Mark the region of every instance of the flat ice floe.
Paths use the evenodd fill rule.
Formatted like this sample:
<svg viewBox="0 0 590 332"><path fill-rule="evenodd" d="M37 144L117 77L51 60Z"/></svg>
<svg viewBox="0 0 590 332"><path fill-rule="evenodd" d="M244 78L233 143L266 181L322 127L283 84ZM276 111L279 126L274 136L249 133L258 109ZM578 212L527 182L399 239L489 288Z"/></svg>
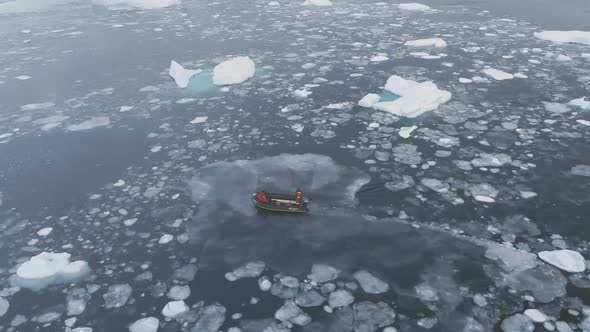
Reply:
<svg viewBox="0 0 590 332"><path fill-rule="evenodd" d="M580 98L574 99L569 102L568 105L571 106L578 107L584 110L590 110L590 100L586 100L585 96Z"/></svg>
<svg viewBox="0 0 590 332"><path fill-rule="evenodd" d="M378 103L381 98L378 94L368 93L370 94L365 95L358 103L359 106L369 108L373 107L376 103Z"/></svg>
<svg viewBox="0 0 590 332"><path fill-rule="evenodd" d="M431 10L431 7L428 6L423 4L415 3L402 3L398 5L398 8L402 10L413 11L427 11Z"/></svg>
<svg viewBox="0 0 590 332"><path fill-rule="evenodd" d="M158 319L154 317L147 317L145 318L139 319L132 324L129 328L129 332L155 332L158 330L159 324L159 319Z"/></svg>
<svg viewBox="0 0 590 332"><path fill-rule="evenodd" d="M402 116L410 118L415 118L427 112L434 110L451 99L451 93L447 91L441 90L431 81L419 82L404 79L394 75L389 78L385 86L385 90L389 91L401 97L393 101L385 102L379 102L374 105L375 109L387 112L398 116Z"/></svg>
<svg viewBox="0 0 590 332"><path fill-rule="evenodd" d="M329 0L305 0L303 4L304 5L324 6L331 6L332 4L333 3Z"/></svg>
<svg viewBox="0 0 590 332"><path fill-rule="evenodd" d="M406 41L404 44L405 46L416 47L433 47L442 48L447 46L447 44L443 39L439 38L431 38L427 39L422 39Z"/></svg>
<svg viewBox="0 0 590 332"><path fill-rule="evenodd" d="M213 83L216 85L229 85L242 83L254 76L255 70L255 64L248 56L243 56L227 60L214 67L213 74Z"/></svg>
<svg viewBox="0 0 590 332"><path fill-rule="evenodd" d="M543 251L538 253L539 258L544 261L562 270L572 273L576 273L585 271L586 267L584 257L576 251L564 249L565 250Z"/></svg>
<svg viewBox="0 0 590 332"><path fill-rule="evenodd" d="M4 14L23 13L41 11L47 10L53 8L57 6L64 5L72 2L76 2L78 0L49 0L43 1L39 0L35 1L27 0L13 0L0 3L0 14Z"/></svg>
<svg viewBox="0 0 590 332"><path fill-rule="evenodd" d="M551 31L546 31L538 32L534 33L534 36L539 39L550 41L558 43L576 43L581 44L590 45L590 31L579 31L575 30L569 31L562 31L555 30Z"/></svg>
<svg viewBox="0 0 590 332"><path fill-rule="evenodd" d="M41 289L49 285L74 282L83 278L90 272L90 270L87 262L82 260L70 262L70 253L61 253L44 252L32 257L18 267L12 281L16 286L34 289Z"/></svg>
<svg viewBox="0 0 590 332"><path fill-rule="evenodd" d="M169 70L169 75L173 78L176 84L181 88L186 88L188 85L192 76L198 74L203 71L199 69L195 70L186 69L181 65L172 59Z"/></svg>
<svg viewBox="0 0 590 332"><path fill-rule="evenodd" d="M102 5L111 9L156 9L163 8L175 5L180 4L180 0L93 0L94 4Z"/></svg>
<svg viewBox="0 0 590 332"><path fill-rule="evenodd" d="M110 124L110 118L106 116L101 116L97 117L94 117L80 123L68 126L67 125L67 130L72 131L80 131L94 129L94 128L106 126Z"/></svg>
<svg viewBox="0 0 590 332"><path fill-rule="evenodd" d="M510 80L516 77L512 74L503 71L498 69L491 68L487 68L487 69L482 70L483 73L492 78L496 80Z"/></svg>

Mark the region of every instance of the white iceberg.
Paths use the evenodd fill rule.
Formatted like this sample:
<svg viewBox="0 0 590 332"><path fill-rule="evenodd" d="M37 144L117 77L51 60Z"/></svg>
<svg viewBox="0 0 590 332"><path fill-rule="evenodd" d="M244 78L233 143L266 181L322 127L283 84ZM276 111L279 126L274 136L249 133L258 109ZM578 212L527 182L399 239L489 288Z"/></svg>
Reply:
<svg viewBox="0 0 590 332"><path fill-rule="evenodd" d="M407 41L403 44L406 46L415 47L433 47L442 48L447 46L447 44L443 39L439 38L431 38L427 39L422 39Z"/></svg>
<svg viewBox="0 0 590 332"><path fill-rule="evenodd" d="M174 80L177 85L181 88L186 88L188 85L192 76L198 74L203 71L199 69L195 70L186 69L176 61L172 60L170 66L169 70L169 74Z"/></svg>
<svg viewBox="0 0 590 332"><path fill-rule="evenodd" d="M574 99L569 102L568 105L581 108L581 109L586 110L590 110L590 101L586 100L585 96L580 98Z"/></svg>
<svg viewBox="0 0 590 332"><path fill-rule="evenodd" d="M180 4L180 0L93 0L94 4L102 5L111 9L156 9L163 8L175 5Z"/></svg>
<svg viewBox="0 0 590 332"><path fill-rule="evenodd" d="M154 317L148 317L137 320L131 326L129 326L129 331L132 332L155 332L158 330L159 324L159 319L158 319Z"/></svg>
<svg viewBox="0 0 590 332"><path fill-rule="evenodd" d="M398 8L402 10L415 11L427 11L431 10L431 6L430 8L429 6L417 3L402 3L398 5Z"/></svg>
<svg viewBox="0 0 590 332"><path fill-rule="evenodd" d="M21 265L18 268L13 278L13 285L20 287L38 290L50 285L62 283L69 283L74 282L83 278L88 274L90 270L87 262L82 260L70 262L71 255L68 253L43 252L32 257Z"/></svg>
<svg viewBox="0 0 590 332"><path fill-rule="evenodd" d="M581 254L577 252L572 250L564 249L565 250L543 251L538 253L539 258L547 263L552 265L562 270L572 273L576 273L585 271L586 267L584 258Z"/></svg>
<svg viewBox="0 0 590 332"><path fill-rule="evenodd" d="M574 30L570 31L561 31L555 30L553 31L546 31L538 32L534 33L534 36L539 39L559 43L577 43L581 44L590 45L590 31L578 31Z"/></svg>
<svg viewBox="0 0 590 332"><path fill-rule="evenodd" d="M331 6L332 4L333 3L329 0L304 0L306 1L302 4L305 5L324 6Z"/></svg>
<svg viewBox="0 0 590 332"><path fill-rule="evenodd" d="M370 93L366 95L358 102L358 106L369 108L373 107L374 105L380 101L381 97L377 94Z"/></svg>
<svg viewBox="0 0 590 332"><path fill-rule="evenodd" d="M67 130L72 131L80 131L93 129L99 127L106 126L110 124L110 118L106 116L102 116L98 117L94 117L80 123L71 125L67 127Z"/></svg>
<svg viewBox="0 0 590 332"><path fill-rule="evenodd" d="M189 308L183 300L180 300L176 301L172 301L168 302L162 310L162 315L169 318L173 318L189 310Z"/></svg>
<svg viewBox="0 0 590 332"><path fill-rule="evenodd" d="M214 67L213 74L213 83L216 85L223 85L240 84L254 76L255 70L255 64L248 56L243 56L241 57L237 57L223 62Z"/></svg>
<svg viewBox="0 0 590 332"><path fill-rule="evenodd" d="M510 80L514 78L514 75L497 69L492 68L489 68L482 70L483 73L492 78L496 80Z"/></svg>
<svg viewBox="0 0 590 332"><path fill-rule="evenodd" d="M407 80L395 75L389 78L384 89L400 96L400 98L393 101L375 103L374 107L375 109L387 112L398 116L402 116L410 118L415 118L426 112L434 110L451 99L452 94L448 91L440 90L433 82L429 81L419 83L411 80Z"/></svg>

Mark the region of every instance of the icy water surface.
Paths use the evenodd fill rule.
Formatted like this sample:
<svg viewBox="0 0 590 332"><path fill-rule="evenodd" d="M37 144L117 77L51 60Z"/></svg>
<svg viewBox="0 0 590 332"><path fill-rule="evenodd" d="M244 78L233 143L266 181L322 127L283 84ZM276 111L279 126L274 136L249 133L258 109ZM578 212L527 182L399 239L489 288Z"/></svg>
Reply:
<svg viewBox="0 0 590 332"><path fill-rule="evenodd" d="M0 331L268 331L590 331L590 281L584 265L589 254L590 154L590 45L558 44L533 37L542 30L588 30L589 3L583 2L428 1L431 11L404 11L391 2L334 1L332 6L303 6L301 1L182 1L163 8L147 8L144 1L110 1L80 2L63 0L0 2ZM387 102L405 98L383 88L391 75L419 82L430 81L453 96L418 117L409 118L358 106L358 101L371 92ZM292 192L299 185L313 199L309 215L280 215L255 211L249 196L257 190ZM254 76L239 85L215 86L212 81L214 66L234 56L249 56L257 66ZM167 75L171 59L190 69L202 69L183 90ZM447 47L408 47L406 40L442 38ZM121 8L120 3L138 3L145 8Z"/></svg>

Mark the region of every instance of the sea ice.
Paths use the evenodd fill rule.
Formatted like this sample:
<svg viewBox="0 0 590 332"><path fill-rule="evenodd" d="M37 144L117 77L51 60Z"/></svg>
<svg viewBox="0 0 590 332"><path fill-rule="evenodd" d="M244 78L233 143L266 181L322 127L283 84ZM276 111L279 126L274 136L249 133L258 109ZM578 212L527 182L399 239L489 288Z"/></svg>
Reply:
<svg viewBox="0 0 590 332"><path fill-rule="evenodd" d="M590 177L590 165L576 165L571 168L571 173L574 175L581 176Z"/></svg>
<svg viewBox="0 0 590 332"><path fill-rule="evenodd" d="M194 278L198 270L197 266L193 264L189 264L179 268L174 271L174 278L178 280L187 281L192 281Z"/></svg>
<svg viewBox="0 0 590 332"><path fill-rule="evenodd" d="M562 114L570 111L570 109L567 104L558 103L550 102L543 102L544 106L545 109L549 112L557 114Z"/></svg>
<svg viewBox="0 0 590 332"><path fill-rule="evenodd" d="M33 257L19 266L13 279L15 286L34 289L41 289L52 284L67 283L74 282L85 277L90 271L87 262L81 260L70 262L71 255L67 253L61 253L43 252Z"/></svg>
<svg viewBox="0 0 590 332"><path fill-rule="evenodd" d="M118 308L124 306L127 302L131 296L132 292L132 287L128 284L117 284L109 286L103 297L105 304L105 308Z"/></svg>
<svg viewBox="0 0 590 332"><path fill-rule="evenodd" d="M167 294L168 299L179 301L177 300L184 300L190 296L191 292L190 287L186 285L183 286L177 285L171 287Z"/></svg>
<svg viewBox="0 0 590 332"><path fill-rule="evenodd" d="M535 328L533 323L530 318L524 315L520 314L515 314L503 320L500 327L501 327L502 331L507 332L533 332Z"/></svg>
<svg viewBox="0 0 590 332"><path fill-rule="evenodd" d="M497 154L481 153L478 158L471 159L471 164L475 167L497 167L505 165L503 164L511 163L512 159L509 155L501 153Z"/></svg>
<svg viewBox="0 0 590 332"><path fill-rule="evenodd" d="M322 283L327 282L333 280L337 278L340 272L341 271L329 265L321 264L314 264L311 269L311 273L307 277L311 280L315 282Z"/></svg>
<svg viewBox="0 0 590 332"><path fill-rule="evenodd" d="M417 3L402 3L398 5L398 8L402 10L415 11L427 11L431 10L431 6L430 8L429 6Z"/></svg>
<svg viewBox="0 0 590 332"><path fill-rule="evenodd" d="M311 321L311 317L304 312L292 301L288 301L287 303L277 310L275 314L275 318L283 322L289 322L296 325L303 326L309 324Z"/></svg>
<svg viewBox="0 0 590 332"><path fill-rule="evenodd" d="M434 110L451 99L451 93L447 91L441 90L432 82L428 81L419 83L419 82L404 79L398 76L393 75L386 81L385 90L389 91L401 97L393 101L383 102L379 102L374 105L374 108L399 116L414 118L426 112Z"/></svg>
<svg viewBox="0 0 590 332"><path fill-rule="evenodd" d="M130 326L129 327L129 331L132 332L155 332L158 330L159 324L159 319L154 317L145 317L147 318L142 318L137 320Z"/></svg>
<svg viewBox="0 0 590 332"><path fill-rule="evenodd" d="M389 58L387 56L383 55L377 55L370 58L371 63L372 62L380 62L389 60Z"/></svg>
<svg viewBox="0 0 590 332"><path fill-rule="evenodd" d="M496 80L510 80L514 78L514 75L503 71L498 69L491 68L487 68L487 69L482 70L483 73L492 78Z"/></svg>
<svg viewBox="0 0 590 332"><path fill-rule="evenodd" d="M191 119L190 124L198 124L206 122L208 118L207 116L196 116L192 121Z"/></svg>
<svg viewBox="0 0 590 332"><path fill-rule="evenodd" d="M199 316L198 320L192 328L190 332L217 332L223 324L225 320L226 316L226 308L219 304L214 304L203 307L199 312Z"/></svg>
<svg viewBox="0 0 590 332"><path fill-rule="evenodd" d="M349 305L353 303L354 301L354 296L348 291L344 289L338 289L340 290L336 290L329 294L328 301L330 307L333 308L344 307Z"/></svg>
<svg viewBox="0 0 590 332"><path fill-rule="evenodd" d="M376 103L378 103L381 98L378 94L368 93L370 94L365 95L358 103L359 106L369 108L373 107Z"/></svg>
<svg viewBox="0 0 590 332"><path fill-rule="evenodd" d="M94 4L102 5L111 9L156 9L163 8L175 5L180 3L180 0L93 0Z"/></svg>
<svg viewBox="0 0 590 332"><path fill-rule="evenodd" d="M527 316L536 323L542 323L546 321L547 319L546 315L537 309L526 309L523 314Z"/></svg>
<svg viewBox="0 0 590 332"><path fill-rule="evenodd" d="M574 99L569 102L568 105L581 108L581 109L586 110L590 110L590 100L586 100L585 96L580 98Z"/></svg>
<svg viewBox="0 0 590 332"><path fill-rule="evenodd" d="M183 300L179 300L175 301L171 301L166 304L162 310L162 315L169 318L173 318L189 310L189 308Z"/></svg>
<svg viewBox="0 0 590 332"><path fill-rule="evenodd" d="M68 291L66 298L66 304L67 314L70 316L74 316L82 314L85 311L87 303L91 298L91 296L88 291L84 288L74 288Z"/></svg>
<svg viewBox="0 0 590 332"><path fill-rule="evenodd" d="M38 235L42 237L45 237L49 235L53 230L53 228L51 227L45 227L47 228L43 228L38 231L37 234Z"/></svg>
<svg viewBox="0 0 590 332"><path fill-rule="evenodd" d="M374 303L368 301L364 301L353 304L354 314L354 332L372 332L389 325L393 324L396 316L395 311L387 304L383 302Z"/></svg>
<svg viewBox="0 0 590 332"><path fill-rule="evenodd" d="M169 70L169 74L174 80L177 85L181 88L186 88L190 81L191 77L203 71L199 69L193 70L186 69L175 61L172 59Z"/></svg>
<svg viewBox="0 0 590 332"><path fill-rule="evenodd" d="M418 128L416 125L413 125L409 127L401 127L398 133L399 136L403 138L409 138L411 134L414 130Z"/></svg>
<svg viewBox="0 0 590 332"><path fill-rule="evenodd" d="M174 237L173 235L169 234L163 234L159 240L158 243L161 244L166 244L172 241Z"/></svg>
<svg viewBox="0 0 590 332"><path fill-rule="evenodd" d="M534 33L534 36L539 39L550 41L558 43L577 43L581 44L590 45L590 31L577 31L575 30L571 31L546 31L538 32Z"/></svg>
<svg viewBox="0 0 590 332"><path fill-rule="evenodd" d="M215 85L229 85L242 83L254 76L255 70L255 64L248 56L242 56L227 60L214 67L213 74L213 81Z"/></svg>
<svg viewBox="0 0 590 332"><path fill-rule="evenodd" d="M354 273L354 277L359 283L361 287L366 293L373 294L378 294L386 292L389 290L389 285L369 272L365 270L361 270Z"/></svg>
<svg viewBox="0 0 590 332"><path fill-rule="evenodd" d="M407 41L403 44L406 46L415 47L431 47L442 48L447 46L447 44L443 39L439 38L431 38L427 39L422 39Z"/></svg>
<svg viewBox="0 0 590 332"><path fill-rule="evenodd" d="M329 0L305 0L303 4L304 5L324 6L331 6L332 4L333 3Z"/></svg>
<svg viewBox="0 0 590 332"><path fill-rule="evenodd" d="M8 311L10 304L7 300L1 297L0 298L0 317L2 317Z"/></svg>
<svg viewBox="0 0 590 332"><path fill-rule="evenodd" d="M238 280L242 278L254 278L259 276L264 270L266 266L264 262L260 261L253 261L255 262L250 262L243 265L239 267L233 271L225 274L225 278L230 281L234 281Z"/></svg>
<svg viewBox="0 0 590 332"><path fill-rule="evenodd" d="M300 291L295 298L295 303L302 307L311 307L320 306L326 299L314 289Z"/></svg>
<svg viewBox="0 0 590 332"><path fill-rule="evenodd" d="M42 102L44 103L39 103L27 104L20 107L21 110L25 111L29 111L42 110L50 108L56 105L52 102Z"/></svg>
<svg viewBox="0 0 590 332"><path fill-rule="evenodd" d="M80 131L93 129L99 127L106 126L110 124L110 118L106 116L101 116L97 117L93 117L87 120L80 123L67 126L67 130L72 131Z"/></svg>
<svg viewBox="0 0 590 332"><path fill-rule="evenodd" d="M586 267L584 258L581 254L577 252L572 250L564 249L565 250L543 251L538 253L539 258L547 263L552 265L562 270L572 273L576 273L585 271Z"/></svg>

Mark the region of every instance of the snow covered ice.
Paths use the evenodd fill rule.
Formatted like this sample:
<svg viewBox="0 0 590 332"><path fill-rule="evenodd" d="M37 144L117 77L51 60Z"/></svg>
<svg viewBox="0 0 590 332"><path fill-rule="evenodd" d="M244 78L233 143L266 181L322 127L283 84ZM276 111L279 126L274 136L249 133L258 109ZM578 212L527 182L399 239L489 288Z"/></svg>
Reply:
<svg viewBox="0 0 590 332"><path fill-rule="evenodd" d="M183 300L178 300L176 301L171 301L166 304L162 310L162 315L169 318L173 318L183 313L188 312L189 308Z"/></svg>
<svg viewBox="0 0 590 332"><path fill-rule="evenodd" d="M572 273L584 272L586 268L585 261L582 255L575 251L566 249L561 250L547 251L538 252L538 255L540 259L550 264L555 266L560 269Z"/></svg>
<svg viewBox="0 0 590 332"><path fill-rule="evenodd" d="M402 3L398 5L398 8L402 10L413 11L428 11L432 9L428 6L423 4L415 3Z"/></svg>
<svg viewBox="0 0 590 332"><path fill-rule="evenodd" d="M575 30L571 31L563 31L551 30L549 31L534 32L534 36L537 38L557 43L577 43L581 44L590 45L590 31L579 31Z"/></svg>
<svg viewBox="0 0 590 332"><path fill-rule="evenodd" d="M510 80L514 78L514 75L503 71L498 69L490 68L489 69L485 69L484 68L483 73L492 78L499 81L506 80Z"/></svg>
<svg viewBox="0 0 590 332"><path fill-rule="evenodd" d="M53 284L66 283L74 282L83 278L89 274L90 270L87 262L81 260L70 262L71 255L68 253L43 252L32 257L17 268L16 273L13 278L13 282L16 286L34 289L41 289Z"/></svg>
<svg viewBox="0 0 590 332"><path fill-rule="evenodd" d="M154 317L145 317L147 318L143 318L139 319L132 324L130 325L129 330L131 332L155 332L158 330L159 324L159 319Z"/></svg>
<svg viewBox="0 0 590 332"><path fill-rule="evenodd" d="M91 0L96 4L102 5L112 9L156 9L163 8L175 5L180 4L180 0Z"/></svg>
<svg viewBox="0 0 590 332"><path fill-rule="evenodd" d="M308 5L315 6L331 6L332 4L333 3L329 0L305 0L303 4L303 5L310 6Z"/></svg>
<svg viewBox="0 0 590 332"><path fill-rule="evenodd" d="M108 287L108 288L105 294L103 294L104 303L106 308L118 308L124 306L130 298L133 290L129 284L116 284Z"/></svg>
<svg viewBox="0 0 590 332"><path fill-rule="evenodd" d="M255 70L255 63L248 57L243 56L230 59L223 62L214 67L213 72L213 83L217 85L230 85L243 83L254 76Z"/></svg>
<svg viewBox="0 0 590 332"><path fill-rule="evenodd" d="M173 78L176 84L181 88L186 88L189 84L191 79L194 75L198 74L203 71L199 69L195 70L186 69L181 65L175 61L171 60L169 71L169 75Z"/></svg>
<svg viewBox="0 0 590 332"><path fill-rule="evenodd" d="M432 38L428 39L422 39L406 41L404 44L405 46L416 47L431 47L442 48L447 46L447 44L443 39L439 38Z"/></svg>

